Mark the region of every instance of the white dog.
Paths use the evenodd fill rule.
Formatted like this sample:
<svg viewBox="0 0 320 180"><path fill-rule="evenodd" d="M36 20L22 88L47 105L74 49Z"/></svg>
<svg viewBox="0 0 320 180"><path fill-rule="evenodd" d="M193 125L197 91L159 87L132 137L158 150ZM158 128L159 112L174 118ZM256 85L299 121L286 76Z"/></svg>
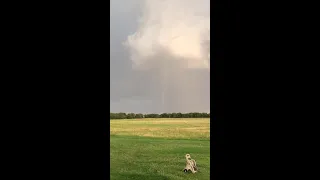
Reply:
<svg viewBox="0 0 320 180"><path fill-rule="evenodd" d="M191 170L193 174L194 173L197 172L198 169L196 165L196 162L193 158L192 160L190 154L187 154L185 155L186 159L186 167L184 168L184 172L188 172L186 171Z"/></svg>

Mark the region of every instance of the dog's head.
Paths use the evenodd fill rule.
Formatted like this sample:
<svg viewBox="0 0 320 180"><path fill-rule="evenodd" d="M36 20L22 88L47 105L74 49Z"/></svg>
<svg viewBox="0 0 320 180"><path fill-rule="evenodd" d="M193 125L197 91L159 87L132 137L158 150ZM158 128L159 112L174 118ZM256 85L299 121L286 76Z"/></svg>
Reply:
<svg viewBox="0 0 320 180"><path fill-rule="evenodd" d="M191 158L190 154L187 154L185 155L186 159L190 159Z"/></svg>

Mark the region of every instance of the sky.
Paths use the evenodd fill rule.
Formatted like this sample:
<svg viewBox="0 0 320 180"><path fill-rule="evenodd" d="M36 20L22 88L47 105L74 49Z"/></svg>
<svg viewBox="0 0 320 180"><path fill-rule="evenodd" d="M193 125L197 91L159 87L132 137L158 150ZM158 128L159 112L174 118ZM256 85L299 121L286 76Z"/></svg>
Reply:
<svg viewBox="0 0 320 180"><path fill-rule="evenodd" d="M210 15L209 0L111 0L110 5L110 29L110 112L143 113L184 112L210 112L210 43Z"/></svg>

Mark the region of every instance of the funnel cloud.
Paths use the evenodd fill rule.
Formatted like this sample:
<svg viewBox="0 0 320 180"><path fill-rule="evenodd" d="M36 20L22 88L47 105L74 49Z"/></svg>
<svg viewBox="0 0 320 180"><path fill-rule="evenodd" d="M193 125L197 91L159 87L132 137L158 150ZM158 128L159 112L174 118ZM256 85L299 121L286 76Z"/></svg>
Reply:
<svg viewBox="0 0 320 180"><path fill-rule="evenodd" d="M210 86L209 82L210 66L210 17L209 0L133 0L129 3L125 0L111 0L111 61L110 65L111 71L111 88L110 92L111 100L111 112L157 113L168 112L209 112L210 106Z"/></svg>

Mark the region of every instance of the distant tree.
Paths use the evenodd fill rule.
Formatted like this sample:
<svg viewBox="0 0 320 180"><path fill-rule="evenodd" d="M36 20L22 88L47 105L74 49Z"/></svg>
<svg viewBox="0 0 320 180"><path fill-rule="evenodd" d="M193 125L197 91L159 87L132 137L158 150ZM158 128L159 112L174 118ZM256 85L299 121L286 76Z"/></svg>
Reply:
<svg viewBox="0 0 320 180"><path fill-rule="evenodd" d="M146 113L145 118L159 118L161 116L158 114L147 114Z"/></svg>
<svg viewBox="0 0 320 180"><path fill-rule="evenodd" d="M193 114L194 118L202 118L202 114L197 112L196 112Z"/></svg>
<svg viewBox="0 0 320 180"><path fill-rule="evenodd" d="M135 114L134 113L131 113L127 114L126 118L127 116L127 119L134 119L135 118Z"/></svg>
<svg viewBox="0 0 320 180"><path fill-rule="evenodd" d="M181 116L181 118L189 118L189 115L186 113L182 113Z"/></svg>
<svg viewBox="0 0 320 180"><path fill-rule="evenodd" d="M130 113L127 114L122 112L120 113L110 113L110 119L132 119L151 118L210 118L210 113L191 112L189 113L170 113L154 114L156 113L148 114L144 114L146 115L139 113L140 114Z"/></svg>
<svg viewBox="0 0 320 180"><path fill-rule="evenodd" d="M166 113L162 113L160 116L160 118L168 118L170 116Z"/></svg>
<svg viewBox="0 0 320 180"><path fill-rule="evenodd" d="M116 117L114 113L110 113L110 119L116 119Z"/></svg>
<svg viewBox="0 0 320 180"><path fill-rule="evenodd" d="M177 113L171 113L170 116L170 118L177 118Z"/></svg>
<svg viewBox="0 0 320 180"><path fill-rule="evenodd" d="M118 112L118 119L127 119L127 117L126 113L124 113L120 112L119 114Z"/></svg>
<svg viewBox="0 0 320 180"><path fill-rule="evenodd" d="M144 115L140 113L141 114L135 114L135 118L138 119L144 118Z"/></svg>

